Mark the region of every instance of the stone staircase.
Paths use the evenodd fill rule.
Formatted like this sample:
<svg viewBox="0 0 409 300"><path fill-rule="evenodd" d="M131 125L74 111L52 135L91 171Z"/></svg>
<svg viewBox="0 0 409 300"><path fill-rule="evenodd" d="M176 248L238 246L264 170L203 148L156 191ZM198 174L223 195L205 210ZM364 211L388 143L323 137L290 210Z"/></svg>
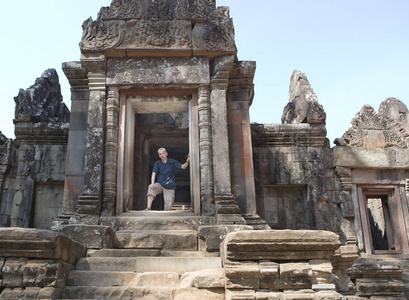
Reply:
<svg viewBox="0 0 409 300"><path fill-rule="evenodd" d="M64 299L161 299L165 300L200 299L224 299L224 273L220 257L212 256L205 252L199 251L199 244L197 232L199 226L212 224L214 219L195 216L190 212L183 211L161 212L149 211L151 212L132 212L124 214L120 217L106 218L102 223L109 224L116 229L113 249L88 249L86 257L79 259L74 270L70 272L64 294Z"/></svg>

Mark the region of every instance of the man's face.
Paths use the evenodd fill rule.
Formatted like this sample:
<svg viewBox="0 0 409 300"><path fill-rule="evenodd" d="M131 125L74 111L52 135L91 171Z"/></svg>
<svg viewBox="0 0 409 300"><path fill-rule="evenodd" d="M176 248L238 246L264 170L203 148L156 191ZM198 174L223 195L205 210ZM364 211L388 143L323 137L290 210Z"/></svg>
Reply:
<svg viewBox="0 0 409 300"><path fill-rule="evenodd" d="M163 161L167 159L168 153L165 151L160 151L158 154L161 160Z"/></svg>

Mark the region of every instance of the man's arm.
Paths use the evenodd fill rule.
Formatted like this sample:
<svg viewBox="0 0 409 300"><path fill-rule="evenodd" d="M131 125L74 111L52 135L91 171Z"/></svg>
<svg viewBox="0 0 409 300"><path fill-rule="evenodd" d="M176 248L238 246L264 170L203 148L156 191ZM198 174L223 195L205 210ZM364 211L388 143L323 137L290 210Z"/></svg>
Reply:
<svg viewBox="0 0 409 300"><path fill-rule="evenodd" d="M152 172L151 179L151 183L149 187L153 189L154 187L155 180L156 176L156 173L154 172Z"/></svg>
<svg viewBox="0 0 409 300"><path fill-rule="evenodd" d="M181 167L181 169L186 169L188 167L190 160L190 153L189 153L186 161Z"/></svg>

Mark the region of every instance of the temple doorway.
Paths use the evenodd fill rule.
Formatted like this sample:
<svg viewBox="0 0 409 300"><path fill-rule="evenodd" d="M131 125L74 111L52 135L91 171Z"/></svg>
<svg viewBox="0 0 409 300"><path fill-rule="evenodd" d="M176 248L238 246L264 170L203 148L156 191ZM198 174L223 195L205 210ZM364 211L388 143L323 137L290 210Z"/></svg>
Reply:
<svg viewBox="0 0 409 300"><path fill-rule="evenodd" d="M178 90L128 90L120 92L118 168L117 193L117 214L132 210L143 210L146 206L146 193L150 180L154 162L159 159L157 151L161 147L166 148L169 158L173 158L183 164L186 160L189 152L191 153L189 168L185 170L178 170L176 174L176 182L177 188L173 210L192 211L196 214L200 214L200 200L199 155L198 146L199 142L198 121L197 94L195 90ZM161 194L154 202L152 208L154 210L163 210L163 198Z"/></svg>
<svg viewBox="0 0 409 300"><path fill-rule="evenodd" d="M157 150L162 147L166 149L168 153L168 157L176 160L183 164L186 160L189 152L189 117L188 112L181 112L177 113L135 114L135 140L134 163L134 170L137 170L138 174L134 179L133 210L140 210L146 208L146 194L147 186L150 182L151 173L155 162L159 159ZM177 187L175 197L175 201L172 210L192 210L190 194L190 174L189 169L176 171L176 181ZM152 204L152 210L163 210L164 207L162 195L159 195Z"/></svg>

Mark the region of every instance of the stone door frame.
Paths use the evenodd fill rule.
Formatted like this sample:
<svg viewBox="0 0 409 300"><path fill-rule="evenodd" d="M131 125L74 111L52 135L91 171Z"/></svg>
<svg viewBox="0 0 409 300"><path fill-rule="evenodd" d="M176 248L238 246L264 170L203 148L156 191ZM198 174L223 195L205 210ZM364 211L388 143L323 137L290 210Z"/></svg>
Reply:
<svg viewBox="0 0 409 300"><path fill-rule="evenodd" d="M191 95L191 100L187 102L187 107L189 114L189 149L191 157L190 162L190 179L191 201L194 213L199 216L201 212L200 187L200 171L199 126L198 97L198 89L119 89L119 96L120 100L119 105L118 148L117 175L116 216L126 211L129 201L133 201L134 169L134 151L135 115L137 112L131 102L131 96L178 96Z"/></svg>
<svg viewBox="0 0 409 300"><path fill-rule="evenodd" d="M398 185L358 185L357 190L362 230L365 251L367 255L380 255L384 254L409 255L409 250L408 239L406 233L406 229L399 189ZM388 202L392 211L391 216L395 215L396 219L393 223L395 222L394 229L399 236L401 249L399 251L387 250L375 250L373 249L369 219L367 209L367 198L371 196L383 196L388 197Z"/></svg>

